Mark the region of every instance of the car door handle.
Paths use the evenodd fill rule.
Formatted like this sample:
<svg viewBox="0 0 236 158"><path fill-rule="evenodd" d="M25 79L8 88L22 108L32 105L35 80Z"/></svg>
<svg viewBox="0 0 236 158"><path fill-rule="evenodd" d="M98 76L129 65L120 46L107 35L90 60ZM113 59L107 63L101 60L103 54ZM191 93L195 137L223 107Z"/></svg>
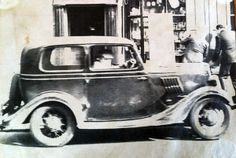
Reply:
<svg viewBox="0 0 236 158"><path fill-rule="evenodd" d="M147 77L144 76L136 78L141 81L144 81L148 79Z"/></svg>

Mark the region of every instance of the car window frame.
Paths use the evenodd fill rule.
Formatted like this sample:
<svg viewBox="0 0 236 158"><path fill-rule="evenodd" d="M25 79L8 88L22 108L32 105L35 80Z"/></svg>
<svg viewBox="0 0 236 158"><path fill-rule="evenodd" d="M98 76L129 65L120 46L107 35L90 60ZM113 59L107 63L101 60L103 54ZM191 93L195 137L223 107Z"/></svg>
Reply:
<svg viewBox="0 0 236 158"><path fill-rule="evenodd" d="M122 44L110 43L108 44L105 43L101 44L91 45L89 46L88 57L88 68L90 72L96 72L94 73L99 72L129 72L138 71L143 69L143 65L138 53L132 44L125 44L127 43ZM115 69L94 69L92 68L91 57L91 48L95 46L127 46L131 47L134 52L136 53L136 59L139 64L140 65L136 67L138 68L129 69L131 68Z"/></svg>
<svg viewBox="0 0 236 158"><path fill-rule="evenodd" d="M75 72L84 72L86 69L86 45L80 44L76 45L58 45L43 47L45 48L41 49L39 65L39 70L46 73L58 73ZM43 67L44 63L43 64L44 60L44 56L46 53L50 53L50 57L52 52L53 51L48 52L45 50L50 49L57 48L59 47L83 47L84 51L84 58L83 63L84 61L84 67L81 69L71 69L71 67L76 67L76 65L68 66L56 66L50 63L50 58L48 58L48 60L52 67L56 68L57 67L65 67L65 69L61 68L62 69L51 69L53 70L46 69Z"/></svg>

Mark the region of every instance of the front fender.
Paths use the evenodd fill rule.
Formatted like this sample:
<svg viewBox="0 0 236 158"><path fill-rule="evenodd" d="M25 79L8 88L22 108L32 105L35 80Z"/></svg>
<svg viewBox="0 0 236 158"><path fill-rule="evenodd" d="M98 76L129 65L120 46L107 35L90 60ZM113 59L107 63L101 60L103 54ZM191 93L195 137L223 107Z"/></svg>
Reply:
<svg viewBox="0 0 236 158"><path fill-rule="evenodd" d="M16 127L20 127L31 113L38 107L43 104L47 102L58 102L63 104L69 108L73 113L76 119L77 124L78 123L86 118L86 113L81 111L83 111L83 104L87 104L85 96L81 96L81 98L76 98L73 96L67 93L59 91L47 91L49 92L45 92L39 95L33 99L20 109L14 114L4 120L4 122L9 122L9 124L7 127L7 129L19 129Z"/></svg>
<svg viewBox="0 0 236 158"><path fill-rule="evenodd" d="M195 104L195 103L201 99L209 96L210 97L218 97L227 102L227 104L231 105L232 107L233 103L232 98L228 95L226 91L223 90L216 87L206 86L207 87L203 87L196 90L186 96L185 97L185 98L181 100L172 107L166 111L165 110L165 115L167 115L163 117L169 117L170 123L180 123L184 121L187 117L189 114L189 113Z"/></svg>
<svg viewBox="0 0 236 158"><path fill-rule="evenodd" d="M216 87L206 86L208 87L203 87L196 90L190 94L194 99L194 101L196 101L200 99L208 96L212 96L219 97L226 101L231 107L232 105L233 107L234 103L232 99L232 96L224 90L220 88Z"/></svg>

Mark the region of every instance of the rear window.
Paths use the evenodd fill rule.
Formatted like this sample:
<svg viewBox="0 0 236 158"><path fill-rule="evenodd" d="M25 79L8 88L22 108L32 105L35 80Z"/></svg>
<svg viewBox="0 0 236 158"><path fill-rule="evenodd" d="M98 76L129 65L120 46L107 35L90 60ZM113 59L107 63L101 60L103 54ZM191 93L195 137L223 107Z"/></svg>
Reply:
<svg viewBox="0 0 236 158"><path fill-rule="evenodd" d="M61 46L59 47L47 48L43 54L42 60L41 64L42 63L41 67L45 70L51 71L58 70L67 70L65 71L72 70L83 70L85 65L83 64L85 63L84 58L85 54L84 49L83 47L73 46Z"/></svg>

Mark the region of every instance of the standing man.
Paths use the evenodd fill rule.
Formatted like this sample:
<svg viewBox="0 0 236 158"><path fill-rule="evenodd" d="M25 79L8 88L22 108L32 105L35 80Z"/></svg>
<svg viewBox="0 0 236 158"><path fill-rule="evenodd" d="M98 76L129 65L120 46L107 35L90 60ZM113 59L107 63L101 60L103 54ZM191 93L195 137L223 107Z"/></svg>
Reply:
<svg viewBox="0 0 236 158"><path fill-rule="evenodd" d="M186 49L184 51L183 62L186 63L199 63L204 62L204 60L207 54L208 50L208 44L206 40L196 39L193 36L190 32L186 31L186 32L182 34L181 33L179 39L180 37L181 44L183 44L184 45Z"/></svg>
<svg viewBox="0 0 236 158"><path fill-rule="evenodd" d="M230 31L226 31L223 25L220 24L216 26L217 33L216 40L216 46L215 53L213 56L212 61L214 62L218 60L220 60L220 67L219 76L222 77L226 77L230 75L232 80L235 81L236 79L236 56L235 45L235 41L233 37L232 38L232 34Z"/></svg>

